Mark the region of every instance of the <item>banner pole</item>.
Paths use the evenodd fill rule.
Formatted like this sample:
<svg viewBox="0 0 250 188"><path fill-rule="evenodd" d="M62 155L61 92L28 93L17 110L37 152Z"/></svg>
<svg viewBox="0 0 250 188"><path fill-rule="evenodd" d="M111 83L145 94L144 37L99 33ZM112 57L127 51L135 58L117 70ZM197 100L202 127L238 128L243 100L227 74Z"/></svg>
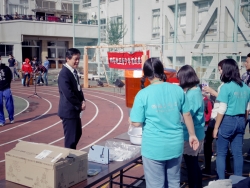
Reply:
<svg viewBox="0 0 250 188"><path fill-rule="evenodd" d="M84 48L84 57L83 55L84 63L84 71L83 69L84 75L84 88L88 88L89 87L88 80L88 59L87 48Z"/></svg>

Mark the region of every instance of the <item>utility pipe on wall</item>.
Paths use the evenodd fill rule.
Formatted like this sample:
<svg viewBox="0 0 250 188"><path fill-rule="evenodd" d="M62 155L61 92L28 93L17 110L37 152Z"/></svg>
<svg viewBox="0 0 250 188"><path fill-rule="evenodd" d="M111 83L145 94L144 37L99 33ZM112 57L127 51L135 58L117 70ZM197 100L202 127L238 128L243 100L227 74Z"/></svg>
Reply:
<svg viewBox="0 0 250 188"><path fill-rule="evenodd" d="M178 26L177 28L178 22L178 8L179 0L175 0L175 11L174 18L175 16L174 20L175 18L174 27L174 45L173 60L173 69L175 69L176 62L176 58L177 42L177 30Z"/></svg>

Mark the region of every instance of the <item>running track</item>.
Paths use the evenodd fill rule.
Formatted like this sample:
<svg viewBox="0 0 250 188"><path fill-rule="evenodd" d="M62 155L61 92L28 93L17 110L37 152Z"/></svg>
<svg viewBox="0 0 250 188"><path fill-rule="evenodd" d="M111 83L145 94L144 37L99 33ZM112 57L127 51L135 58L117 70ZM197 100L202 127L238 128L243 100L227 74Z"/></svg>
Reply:
<svg viewBox="0 0 250 188"><path fill-rule="evenodd" d="M64 143L63 130L61 121L57 114L59 99L58 87L49 86L41 86L37 87L37 94L43 98L41 99L34 96L29 98L27 97L34 94L34 86L28 87L23 87L19 81L12 83L12 94L26 101L27 105L21 112L15 115L15 124L9 124L9 120L6 120L6 124L4 127L0 127L0 181L5 179L5 158L4 153L12 149L19 140L41 143L45 143L63 147ZM97 142L107 140L127 131L128 129L128 110L125 104L125 97L117 94L89 89L85 89L83 90L87 103L87 107L82 116L82 126L83 134L77 146L78 151L90 146Z"/></svg>

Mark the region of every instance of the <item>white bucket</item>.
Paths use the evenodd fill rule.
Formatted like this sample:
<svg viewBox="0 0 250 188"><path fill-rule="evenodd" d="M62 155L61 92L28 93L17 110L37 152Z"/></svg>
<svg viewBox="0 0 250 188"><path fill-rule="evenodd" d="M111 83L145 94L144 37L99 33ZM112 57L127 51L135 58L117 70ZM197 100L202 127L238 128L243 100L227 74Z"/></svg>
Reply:
<svg viewBox="0 0 250 188"><path fill-rule="evenodd" d="M137 145L141 145L142 137L142 127L140 127L130 126L128 132L129 137L130 135L130 142L133 144Z"/></svg>

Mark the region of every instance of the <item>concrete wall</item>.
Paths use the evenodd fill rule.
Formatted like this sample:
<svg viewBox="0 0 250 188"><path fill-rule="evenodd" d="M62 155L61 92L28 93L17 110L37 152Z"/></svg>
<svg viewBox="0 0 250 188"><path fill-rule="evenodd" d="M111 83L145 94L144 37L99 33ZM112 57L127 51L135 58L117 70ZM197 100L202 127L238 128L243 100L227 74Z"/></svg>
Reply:
<svg viewBox="0 0 250 188"><path fill-rule="evenodd" d="M21 36L24 35L47 36L62 37L73 37L73 29L72 24L67 23L49 22L32 21L20 20L14 20L12 21L8 21L0 22L0 42L21 42L22 38ZM97 38L98 36L98 27L95 25L93 25L75 24L75 35L76 37L85 38Z"/></svg>

